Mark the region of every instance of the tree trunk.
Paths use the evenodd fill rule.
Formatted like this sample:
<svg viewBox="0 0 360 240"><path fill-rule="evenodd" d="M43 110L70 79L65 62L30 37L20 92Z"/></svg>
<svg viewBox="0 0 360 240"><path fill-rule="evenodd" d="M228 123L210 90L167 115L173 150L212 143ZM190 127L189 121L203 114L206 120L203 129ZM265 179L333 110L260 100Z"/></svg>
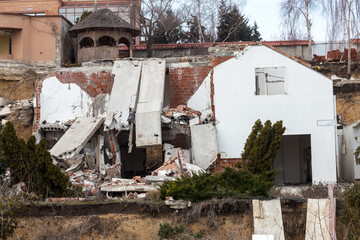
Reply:
<svg viewBox="0 0 360 240"><path fill-rule="evenodd" d="M311 22L309 14L309 0L305 0L306 14L306 22L308 38L308 59L305 60L312 60L312 44L311 27L312 23Z"/></svg>
<svg viewBox="0 0 360 240"><path fill-rule="evenodd" d="M202 43L203 41L203 36L201 22L201 3L200 1L202 0L197 0L198 16L198 28L199 38L199 42Z"/></svg>
<svg viewBox="0 0 360 240"><path fill-rule="evenodd" d="M215 0L212 0L211 13L211 41L214 42L216 41L215 34Z"/></svg>
<svg viewBox="0 0 360 240"><path fill-rule="evenodd" d="M152 45L152 41L153 41L152 37L148 37L147 41L146 42L147 57L150 58L153 56Z"/></svg>
<svg viewBox="0 0 360 240"><path fill-rule="evenodd" d="M347 2L347 6L346 4L345 7L349 8L347 9L348 13L347 19L345 19L346 23L347 36L348 50L348 57L347 70L347 74L350 74L351 72L351 31L350 26L351 20L350 22L351 14L351 2Z"/></svg>

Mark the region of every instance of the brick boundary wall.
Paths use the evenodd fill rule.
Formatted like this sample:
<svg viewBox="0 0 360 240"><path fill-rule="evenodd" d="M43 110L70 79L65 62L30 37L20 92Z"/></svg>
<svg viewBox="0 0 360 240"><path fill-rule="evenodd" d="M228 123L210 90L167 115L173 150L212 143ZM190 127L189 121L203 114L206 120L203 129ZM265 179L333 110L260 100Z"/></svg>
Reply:
<svg viewBox="0 0 360 240"><path fill-rule="evenodd" d="M50 74L46 76L43 80L39 80L36 84L36 105L34 111L33 133L37 133L38 129L38 126L40 122L40 108L41 110L40 101L40 97L42 89L42 84L45 79L54 76L56 76L59 81L64 84L69 83L74 83L78 85L78 86L92 97L95 97L100 94L106 94L106 93L110 94L112 89L114 80L114 76L112 75L111 71L101 71L96 73L87 74L83 72L59 72L54 74Z"/></svg>

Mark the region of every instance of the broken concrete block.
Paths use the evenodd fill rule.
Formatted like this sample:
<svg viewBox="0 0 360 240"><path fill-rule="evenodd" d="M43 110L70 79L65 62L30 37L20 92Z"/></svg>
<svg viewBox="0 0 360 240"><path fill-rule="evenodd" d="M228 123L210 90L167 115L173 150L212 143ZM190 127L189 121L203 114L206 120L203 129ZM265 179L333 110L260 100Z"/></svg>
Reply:
<svg viewBox="0 0 360 240"><path fill-rule="evenodd" d="M0 117L5 117L11 114L12 112L11 108L8 106L6 106L0 110Z"/></svg>
<svg viewBox="0 0 360 240"><path fill-rule="evenodd" d="M182 200L175 200L171 197L167 197L165 201L165 204L169 206L171 207L169 208L176 209L185 209L192 206L191 202L190 201Z"/></svg>

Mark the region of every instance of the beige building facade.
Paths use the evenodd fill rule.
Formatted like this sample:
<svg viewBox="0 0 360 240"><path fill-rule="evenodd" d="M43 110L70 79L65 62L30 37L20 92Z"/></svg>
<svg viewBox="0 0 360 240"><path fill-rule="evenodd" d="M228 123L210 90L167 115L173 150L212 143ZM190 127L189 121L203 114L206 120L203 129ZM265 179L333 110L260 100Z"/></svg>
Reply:
<svg viewBox="0 0 360 240"><path fill-rule="evenodd" d="M73 25L67 20L60 16L30 16L19 14L0 14L0 59L20 60L27 62L43 62L52 63L59 66L72 58L74 42L69 36L68 29Z"/></svg>

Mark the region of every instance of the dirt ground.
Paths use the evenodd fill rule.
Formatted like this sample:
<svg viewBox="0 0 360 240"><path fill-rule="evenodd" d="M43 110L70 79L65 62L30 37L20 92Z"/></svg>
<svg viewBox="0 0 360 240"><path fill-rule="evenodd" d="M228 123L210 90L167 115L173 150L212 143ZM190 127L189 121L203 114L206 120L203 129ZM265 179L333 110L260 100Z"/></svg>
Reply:
<svg viewBox="0 0 360 240"><path fill-rule="evenodd" d="M15 100L21 100L26 99L33 98L35 93L35 84L38 77L37 73L31 70L29 70L22 76L22 80L18 80L14 81L10 80L0 80L0 97L4 97L12 101Z"/></svg>

